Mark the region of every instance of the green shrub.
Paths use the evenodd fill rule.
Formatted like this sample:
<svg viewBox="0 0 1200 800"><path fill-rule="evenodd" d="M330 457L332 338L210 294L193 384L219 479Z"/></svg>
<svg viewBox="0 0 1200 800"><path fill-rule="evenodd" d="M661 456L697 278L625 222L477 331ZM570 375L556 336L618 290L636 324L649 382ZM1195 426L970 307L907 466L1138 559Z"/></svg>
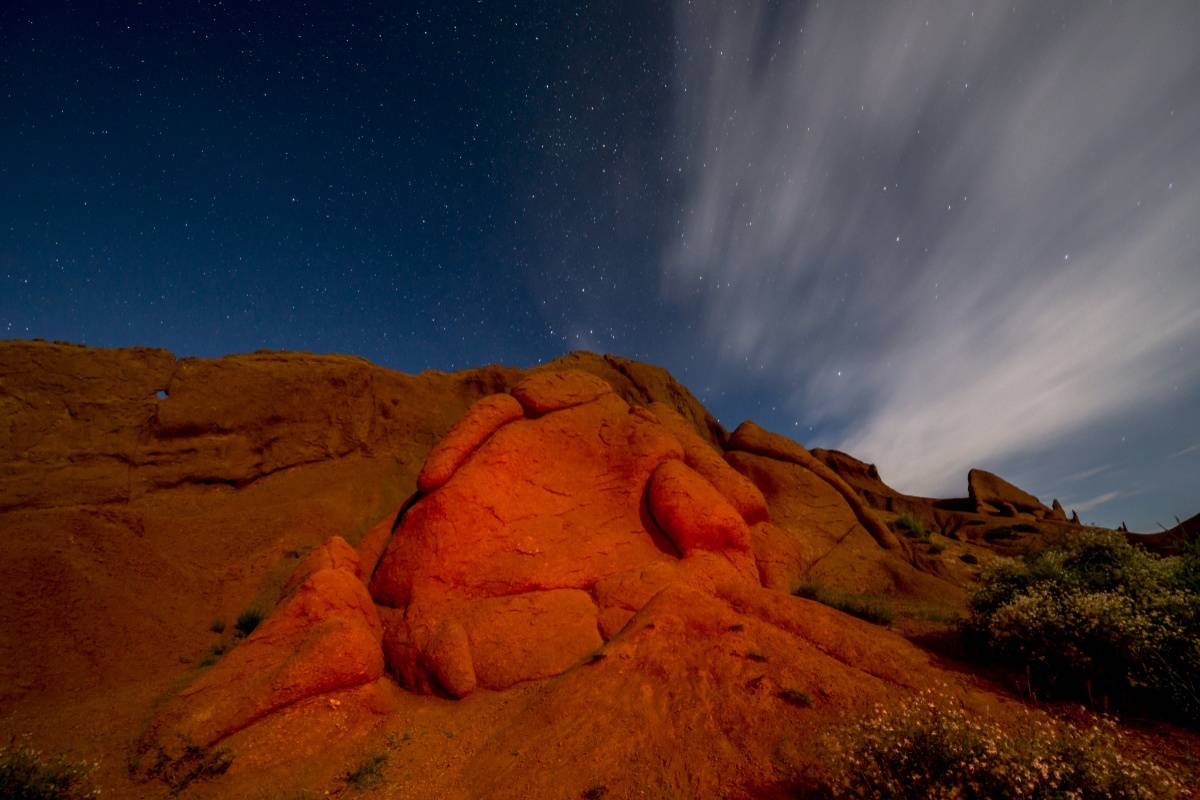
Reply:
<svg viewBox="0 0 1200 800"><path fill-rule="evenodd" d="M1158 558L1130 544L1119 533L1086 531L1019 560L1000 559L984 571L981 586L969 600L971 614L964 627L968 637L992 653L1026 669L1038 690L1123 702L1134 701L1193 722L1200 721L1200 595L1191 582L1195 577L1186 557Z"/></svg>
<svg viewBox="0 0 1200 800"><path fill-rule="evenodd" d="M247 636L255 630L265 617L265 614L259 609L255 607L251 607L242 612L238 617L235 626L236 631L243 636Z"/></svg>
<svg viewBox="0 0 1200 800"><path fill-rule="evenodd" d="M220 617L216 617L210 624L209 631L215 633L220 634L224 632L226 627L224 619Z"/></svg>
<svg viewBox="0 0 1200 800"><path fill-rule="evenodd" d="M344 777L346 784L358 790L363 790L378 787L384 782L384 769L388 762L388 755L384 753L372 753L365 757L355 769L347 773Z"/></svg>
<svg viewBox="0 0 1200 800"><path fill-rule="evenodd" d="M10 740L6 745L0 745L0 798L7 800L91 800L100 796L99 790L91 786L90 777L96 765L85 762L73 762L60 755L44 760L40 752L27 745Z"/></svg>
<svg viewBox="0 0 1200 800"><path fill-rule="evenodd" d="M1154 800L1179 796L1183 788L1162 766L1120 755L1129 748L1122 744L1114 723L1104 718L1087 728L1027 712L1010 729L966 709L955 700L930 689L892 708L877 706L872 715L832 735L832 775L816 796L881 800L950 800L1046 800L1064 798L1126 800Z"/></svg>
<svg viewBox="0 0 1200 800"><path fill-rule="evenodd" d="M904 531L913 538L922 539L926 538L927 534L924 522L918 517L907 511L897 516L895 520L895 526L899 529Z"/></svg>
<svg viewBox="0 0 1200 800"><path fill-rule="evenodd" d="M171 753L159 746L151 752L144 750L135 755L129 765L130 774L136 778L157 779L169 788L169 796L175 797L180 795L196 782L205 781L221 776L229 769L233 762L233 755L225 748L206 748L188 742L177 753ZM151 756L150 763L143 768L145 759Z"/></svg>
<svg viewBox="0 0 1200 800"><path fill-rule="evenodd" d="M888 625L893 621L894 615L892 609L879 601L868 597L831 591L817 584L803 584L792 593L796 596L813 600L869 622L880 625Z"/></svg>

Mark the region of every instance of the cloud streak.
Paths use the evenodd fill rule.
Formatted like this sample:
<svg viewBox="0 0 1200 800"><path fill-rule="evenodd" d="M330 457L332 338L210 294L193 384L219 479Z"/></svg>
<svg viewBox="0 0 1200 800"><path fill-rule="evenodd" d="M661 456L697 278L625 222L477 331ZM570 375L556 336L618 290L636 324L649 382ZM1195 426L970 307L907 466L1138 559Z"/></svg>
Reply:
<svg viewBox="0 0 1200 800"><path fill-rule="evenodd" d="M879 464L888 480L906 491L945 494L960 491L966 469L1036 452L1132 410L1151 409L1174 391L1195 392L1200 376L1200 107L1200 13L1192 3L1116 4L948 4L932 1L883 4L680 3L677 10L676 137L683 201L673 236L663 247L661 293L675 304L697 306L707 334L724 360L764 364L794 387L790 401L806 422L828 430L833 444Z"/></svg>

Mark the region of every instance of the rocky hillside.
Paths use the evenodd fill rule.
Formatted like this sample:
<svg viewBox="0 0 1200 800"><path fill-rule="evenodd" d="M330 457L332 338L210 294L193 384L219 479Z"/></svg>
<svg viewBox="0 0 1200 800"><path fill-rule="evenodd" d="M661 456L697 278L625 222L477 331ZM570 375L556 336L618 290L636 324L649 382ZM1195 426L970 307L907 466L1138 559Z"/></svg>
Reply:
<svg viewBox="0 0 1200 800"><path fill-rule="evenodd" d="M101 350L40 342L0 342L0 525L0 735L28 735L44 749L100 760L97 778L111 797L304 797L349 791L358 767L373 762L386 779L374 797L663 797L760 796L776 791L798 770L819 769L821 731L876 702L939 684L974 709L1003 716L1016 702L977 676L914 644L933 621L953 618L982 563L1030 538L1072 526L1063 512L987 473L971 473L968 498L946 501L902 496L885 485L874 468L839 452L812 450L746 422L730 434L666 371L615 357L576 353L530 370L496 367L408 376L353 358L273 353L183 360L161 350ZM792 594L800 589L885 603L896 618L877 626Z"/></svg>

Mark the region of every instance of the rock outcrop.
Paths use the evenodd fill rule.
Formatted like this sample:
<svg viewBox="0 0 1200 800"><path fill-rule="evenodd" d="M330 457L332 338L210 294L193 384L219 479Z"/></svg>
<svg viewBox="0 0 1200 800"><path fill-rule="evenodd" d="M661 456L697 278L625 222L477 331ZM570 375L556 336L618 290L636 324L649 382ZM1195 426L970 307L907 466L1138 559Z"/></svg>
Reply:
<svg viewBox="0 0 1200 800"><path fill-rule="evenodd" d="M974 502L979 513L1003 513L1007 516L1014 516L1018 513L1027 513L1041 517L1048 516L1050 512L1037 498L994 474L980 469L971 469L968 474L968 488L969 496Z"/></svg>
<svg viewBox="0 0 1200 800"><path fill-rule="evenodd" d="M619 591L597 595L597 584L655 568L675 572L696 550L718 553L737 564L746 580L756 580L746 520L708 479L685 464L686 445L655 415L633 408L606 383L585 372L537 372L514 386L511 395L495 395L480 401L432 452L421 475L430 474L430 464L456 463L457 467L424 484L428 491L406 513L370 583L377 602L403 613L387 626L385 645L390 670L408 687L422 692L437 686L458 697L478 686L494 690L561 672L591 654L602 643L598 631L612 632L613 620L635 610L637 605ZM734 491L755 520L766 515L765 502L752 502L756 490L725 465L723 472L695 451L712 447L692 432L693 463L703 463Z"/></svg>
<svg viewBox="0 0 1200 800"><path fill-rule="evenodd" d="M895 633L790 594L801 585L924 608L960 597L961 548L1061 522L1033 518L1007 498L1016 519L976 513L971 500L936 501L892 491L874 468L834 451L814 451L746 422L731 436L666 371L608 356L577 353L527 371L495 366L453 374L402 375L353 358L265 353L221 359L180 359L158 350L103 351L46 343L0 344L0 506L5 558L0 560L0 705L6 731L110 731L105 777L122 797L158 797L157 787L130 783L123 748L149 725L142 767L218 747L236 755L235 767L199 796L261 796L293 788L273 784L293 763L321 772L335 788L366 747L403 751L405 791L415 796L551 797L608 795L751 796L782 778L781 752L877 701L943 682L973 707L993 703ZM922 517L948 550L941 561L895 522L900 511ZM251 606L269 612L257 629L241 639L227 623Z"/></svg>

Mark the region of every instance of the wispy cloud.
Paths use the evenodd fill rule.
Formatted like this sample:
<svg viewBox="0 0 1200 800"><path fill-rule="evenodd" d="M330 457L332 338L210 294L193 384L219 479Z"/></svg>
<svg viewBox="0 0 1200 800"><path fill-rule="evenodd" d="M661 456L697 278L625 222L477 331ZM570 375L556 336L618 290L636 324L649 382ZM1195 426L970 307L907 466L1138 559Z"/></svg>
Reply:
<svg viewBox="0 0 1200 800"><path fill-rule="evenodd" d="M1063 482L1072 482L1086 479L1107 472L1112 468L1110 464L1096 467L1073 473L1063 478Z"/></svg>
<svg viewBox="0 0 1200 800"><path fill-rule="evenodd" d="M1070 504L1070 507L1079 512L1085 512L1097 507L1104 505L1122 496L1122 493L1118 491L1111 491L1092 498Z"/></svg>
<svg viewBox="0 0 1200 800"><path fill-rule="evenodd" d="M679 3L676 134L684 208L662 261L662 294L683 305L696 304L722 358L767 364L796 387L792 401L807 423L845 431L834 444L878 464L890 481L911 492L947 493L959 489L967 468L1044 448L1099 421L1156 403L1175 386L1193 391L1200 376L1200 92L1200 8L1191 2L1123 4L1017 2L974 6L922 0L884 5L852 2L812 4Z"/></svg>
<svg viewBox="0 0 1200 800"><path fill-rule="evenodd" d="M1200 452L1200 443L1198 443L1184 448L1170 455L1169 458L1176 458L1195 453Z"/></svg>

